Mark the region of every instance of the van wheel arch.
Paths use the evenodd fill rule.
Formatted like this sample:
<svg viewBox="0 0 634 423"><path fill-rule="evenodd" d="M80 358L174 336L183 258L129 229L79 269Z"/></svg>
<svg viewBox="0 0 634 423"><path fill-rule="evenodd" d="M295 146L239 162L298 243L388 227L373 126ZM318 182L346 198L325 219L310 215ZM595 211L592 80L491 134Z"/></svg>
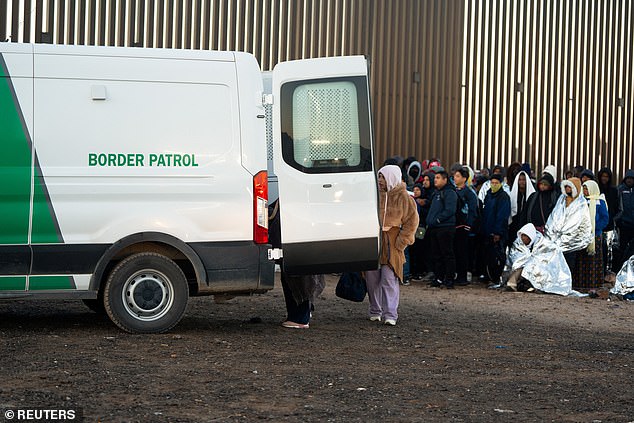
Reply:
<svg viewBox="0 0 634 423"><path fill-rule="evenodd" d="M160 254L175 261L179 266L187 278L190 290L190 295L195 295L198 290L198 283L206 281L206 271L200 258L191 247L179 239L167 234L150 232L144 232L128 236L114 243L103 255L99 261L91 278L89 290L97 291L103 299L103 290L109 274L120 261L131 255L142 252L150 252Z"/></svg>

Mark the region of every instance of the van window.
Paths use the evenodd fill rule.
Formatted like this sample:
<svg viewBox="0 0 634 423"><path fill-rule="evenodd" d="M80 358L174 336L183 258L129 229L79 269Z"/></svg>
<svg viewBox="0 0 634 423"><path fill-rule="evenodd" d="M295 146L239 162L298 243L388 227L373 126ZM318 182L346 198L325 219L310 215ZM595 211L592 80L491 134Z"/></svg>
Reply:
<svg viewBox="0 0 634 423"><path fill-rule="evenodd" d="M321 173L371 171L371 140L367 86L366 77L346 77L314 80L296 81L287 83L281 86L282 134L282 152L284 161L294 168L306 173Z"/></svg>

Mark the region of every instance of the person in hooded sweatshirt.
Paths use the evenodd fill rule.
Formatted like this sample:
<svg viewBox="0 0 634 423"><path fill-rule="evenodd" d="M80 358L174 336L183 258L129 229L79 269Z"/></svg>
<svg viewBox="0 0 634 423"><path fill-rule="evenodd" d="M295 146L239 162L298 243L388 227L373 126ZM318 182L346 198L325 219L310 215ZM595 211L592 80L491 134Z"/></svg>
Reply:
<svg viewBox="0 0 634 423"><path fill-rule="evenodd" d="M381 269L365 272L369 301L369 316L371 321L383 322L388 325L394 326L397 322L400 290L399 280L403 280L403 267L405 260L404 250L409 245L413 245L415 238L415 233L418 227L419 219L416 204L407 192L405 184L402 180L402 172L398 166L390 165L381 168L378 173L379 203L379 221L382 233L379 263Z"/></svg>
<svg viewBox="0 0 634 423"><path fill-rule="evenodd" d="M535 227L537 231L543 234L546 223L552 211L555 206L560 195L560 191L555 188L556 184L553 176L549 173L544 173L538 181L538 190L529 196L526 205L521 211L520 224L523 226L528 223L532 223Z"/></svg>
<svg viewBox="0 0 634 423"><path fill-rule="evenodd" d="M545 230L545 235L562 249L565 259L572 274L574 275L577 255L576 252L583 249L587 248L594 238L590 216L589 208L585 199L582 194L582 188L580 178L573 177L569 179L562 181L561 186L562 193L557 202L546 223Z"/></svg>
<svg viewBox="0 0 634 423"><path fill-rule="evenodd" d="M435 280L430 284L434 287L439 287L443 286L449 289L453 289L456 269L456 265L454 253L454 241L456 221L457 195L449 180L449 176L446 171L441 171L435 174L434 184L436 189L426 221L427 225L427 234L430 239L430 247L434 257L434 267Z"/></svg>
<svg viewBox="0 0 634 423"><path fill-rule="evenodd" d="M602 246L602 236L604 228L607 226L609 219L608 210L604 196L600 192L598 184L593 180L587 180L582 184L583 195L587 202L589 208L591 225L593 229L594 237L586 249L577 252L577 259L575 272L573 274L573 288L579 291L592 291L602 287L604 278Z"/></svg>
<svg viewBox="0 0 634 423"><path fill-rule="evenodd" d="M618 212L619 208L619 196L617 188L613 185L612 180L613 175L611 169L607 167L603 167L597 174L597 182L599 186L601 194L603 194L607 204L609 216L609 220L607 225L604 229L603 243L602 247L603 253L603 257L604 273L612 269L608 262L608 255L611 245L608 245L608 237L606 234L614 230L614 218ZM614 273L618 272L618 268Z"/></svg>
<svg viewBox="0 0 634 423"><path fill-rule="evenodd" d="M517 175L512 186L510 195L511 205L511 215L509 229L509 237L508 244L509 246L514 242L517 237L517 231L526 223L522 221L522 213L525 208L529 198L535 191L535 189L530 178L530 175L524 171L520 171Z"/></svg>
<svg viewBox="0 0 634 423"><path fill-rule="evenodd" d="M634 239L634 169L630 169L626 173L622 183L618 186L619 202L619 211L615 219L615 224L619 232L619 258L615 257L614 269L618 272L625 261L629 259L628 253L632 250L628 250L630 242Z"/></svg>

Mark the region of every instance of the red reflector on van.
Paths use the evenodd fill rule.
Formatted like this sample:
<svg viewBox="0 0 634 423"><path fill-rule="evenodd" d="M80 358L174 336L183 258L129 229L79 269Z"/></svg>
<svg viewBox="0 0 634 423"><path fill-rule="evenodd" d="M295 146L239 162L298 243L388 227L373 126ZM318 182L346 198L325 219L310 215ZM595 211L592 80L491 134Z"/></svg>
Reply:
<svg viewBox="0 0 634 423"><path fill-rule="evenodd" d="M254 226L253 239L256 244L264 244L268 243L268 177L266 171L259 171L253 178L253 191L254 205L253 209L254 215Z"/></svg>

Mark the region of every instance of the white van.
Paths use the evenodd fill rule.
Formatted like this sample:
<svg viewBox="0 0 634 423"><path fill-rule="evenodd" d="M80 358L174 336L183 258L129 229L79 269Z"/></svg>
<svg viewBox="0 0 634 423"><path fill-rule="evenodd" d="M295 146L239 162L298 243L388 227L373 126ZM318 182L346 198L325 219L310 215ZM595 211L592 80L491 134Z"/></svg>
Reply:
<svg viewBox="0 0 634 423"><path fill-rule="evenodd" d="M116 325L127 331L141 333L163 332L177 324L185 310L189 296L262 293L273 288L275 259L282 256L286 271L298 274L377 268L379 237L366 60L359 56L293 61L278 64L264 79L254 57L248 53L0 43L0 215L0 299L32 299L82 298L94 310L104 309ZM267 202L279 200L281 221L281 251L268 242Z"/></svg>

